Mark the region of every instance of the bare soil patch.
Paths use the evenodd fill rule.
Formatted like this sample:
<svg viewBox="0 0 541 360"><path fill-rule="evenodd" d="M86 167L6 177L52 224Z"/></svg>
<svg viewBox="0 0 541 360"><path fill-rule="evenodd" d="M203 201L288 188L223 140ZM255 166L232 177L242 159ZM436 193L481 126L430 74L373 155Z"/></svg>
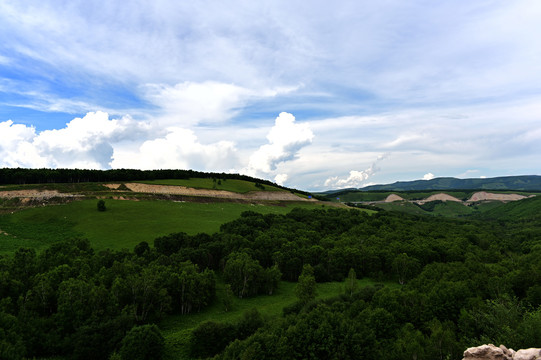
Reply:
<svg viewBox="0 0 541 360"><path fill-rule="evenodd" d="M116 190L122 185L120 184L104 184L102 185L112 190Z"/></svg>
<svg viewBox="0 0 541 360"><path fill-rule="evenodd" d="M4 191L0 191L0 198L14 198L37 199L47 199L57 197L76 197L81 195L77 195L65 193L61 193L56 190L36 190L31 189L27 190L20 190Z"/></svg>
<svg viewBox="0 0 541 360"><path fill-rule="evenodd" d="M395 194L391 194L387 196L387 198L383 201L387 203L398 201L404 201L405 199Z"/></svg>
<svg viewBox="0 0 541 360"><path fill-rule="evenodd" d="M245 193L244 194L221 190L199 189L191 188L180 186L155 185L136 183L126 183L125 186L133 192L156 194L185 195L190 196L209 197L223 199L259 200L280 201L318 201L313 199L305 199L289 192L273 191L256 191Z"/></svg>
<svg viewBox="0 0 541 360"><path fill-rule="evenodd" d="M457 198L447 194L443 193L438 193L440 194L436 194L432 195L425 199L418 202L419 204L433 201L447 201L462 202L461 200Z"/></svg>
<svg viewBox="0 0 541 360"><path fill-rule="evenodd" d="M478 192L473 194L466 202L489 201L516 201L521 200L527 198L527 196L516 194L503 194L484 192Z"/></svg>

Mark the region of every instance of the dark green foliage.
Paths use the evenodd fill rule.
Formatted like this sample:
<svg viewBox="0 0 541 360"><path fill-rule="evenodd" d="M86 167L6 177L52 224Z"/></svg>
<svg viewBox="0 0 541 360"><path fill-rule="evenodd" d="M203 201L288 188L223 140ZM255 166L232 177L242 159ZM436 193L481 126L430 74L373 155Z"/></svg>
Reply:
<svg viewBox="0 0 541 360"><path fill-rule="evenodd" d="M122 359L131 360L160 360L164 354L164 340L157 326L155 325L144 325L142 326L136 326L131 329L122 340L122 344L119 353Z"/></svg>
<svg viewBox="0 0 541 360"><path fill-rule="evenodd" d="M309 265L305 265L301 274L298 279L298 282L295 291L296 295L299 300L299 302L305 305L314 300L317 294L316 289L316 283L314 275L314 269Z"/></svg>
<svg viewBox="0 0 541 360"><path fill-rule="evenodd" d="M210 321L208 321L199 325L197 328L193 330L190 339L190 352L193 357L202 358L210 357L220 352L236 337L234 325L230 324Z"/></svg>
<svg viewBox="0 0 541 360"><path fill-rule="evenodd" d="M354 269L352 268L351 268L345 281L344 288L344 292L346 296L352 297L355 292L357 292L358 288L357 277Z"/></svg>
<svg viewBox="0 0 541 360"><path fill-rule="evenodd" d="M25 344L17 326L17 318L9 314L0 311L0 359L15 360L23 358L26 351Z"/></svg>
<svg viewBox="0 0 541 360"><path fill-rule="evenodd" d="M76 359L107 359L112 352L120 348L120 343L127 331L134 325L157 321L167 314L173 312L188 314L192 311L198 311L210 304L215 294L215 281L213 271L206 269L200 272L194 264L177 258L161 256L147 246L142 245L137 248L141 257L134 253L105 251L95 253L87 240L73 240L55 244L38 255L34 250L20 249L10 258L0 258L0 319L2 331L0 331L0 352L2 358L20 358L20 354L33 357L63 356Z"/></svg>
<svg viewBox="0 0 541 360"><path fill-rule="evenodd" d="M150 248L148 243L145 241L143 241L136 245L134 249L134 253L138 256L142 256L149 253L150 252Z"/></svg>
<svg viewBox="0 0 541 360"><path fill-rule="evenodd" d="M102 212L106 211L105 201L103 200L98 200L97 205L97 207L98 211Z"/></svg>
<svg viewBox="0 0 541 360"><path fill-rule="evenodd" d="M234 294L240 298L248 296L253 296L259 294L266 294L271 295L278 285L281 273L276 266L266 269L261 266L258 261L251 258L251 256L244 252L234 252L229 255L224 270L224 279L230 286Z"/></svg>
<svg viewBox="0 0 541 360"><path fill-rule="evenodd" d="M190 353L193 357L204 358L213 356L224 350L229 343L236 339L243 340L251 335L264 325L264 320L256 309L251 309L243 314L242 318L237 324L233 324L209 321L202 323L196 328L192 332L190 339Z"/></svg>
<svg viewBox="0 0 541 360"><path fill-rule="evenodd" d="M252 358L264 359L329 358L354 359L460 359L465 348L480 343L502 343L514 348L537 346L541 340L541 245L541 225L537 217L476 221L421 217L382 211L371 216L357 210L333 209L307 210L297 209L286 215L263 215L247 211L236 221L223 225L219 234L191 236L181 233L158 238L153 249L144 241L132 251L94 251L86 240L71 240L55 244L40 253L30 249L20 249L9 257L0 257L0 349L3 357L28 357L105 358L122 347L121 341L132 326L156 323L170 314L187 314L202 310L215 299L215 271L221 272L235 296L243 297L273 293L280 280L297 281L299 301L283 309L284 318L264 319L256 311L248 312L237 324L209 323L195 329L191 342L194 356L215 356L225 359ZM315 297L316 282L345 281L344 294L322 301ZM387 286L356 287L355 277L402 283L395 288Z"/></svg>

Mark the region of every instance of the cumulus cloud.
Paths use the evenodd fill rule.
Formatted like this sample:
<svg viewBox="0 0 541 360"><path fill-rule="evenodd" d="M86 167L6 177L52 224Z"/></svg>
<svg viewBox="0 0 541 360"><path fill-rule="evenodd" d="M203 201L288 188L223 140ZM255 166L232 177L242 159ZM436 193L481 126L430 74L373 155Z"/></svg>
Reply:
<svg viewBox="0 0 541 360"><path fill-rule="evenodd" d="M291 113L282 112L276 119L274 124L267 136L268 144L263 145L250 156L248 167L241 171L253 176L267 176L277 169L277 166L281 163L295 159L300 149L308 145L312 142L314 135L307 123L299 124L295 122L295 118ZM278 174L278 180L285 180L287 175L285 174Z"/></svg>
<svg viewBox="0 0 541 360"><path fill-rule="evenodd" d="M228 171L239 165L235 143L228 141L220 141L209 144L201 143L192 130L176 127L158 130L154 124L139 122L128 116L111 120L106 112L90 112L85 117L72 119L64 128L37 132L35 128L20 124L14 124L11 120L0 123L0 166L10 167L89 168L97 169L118 168L138 168L147 169L170 168L187 168L214 171Z"/></svg>
<svg viewBox="0 0 541 360"><path fill-rule="evenodd" d="M215 171L227 171L233 168L237 163L236 148L233 142L225 141L221 141L211 144L202 144L192 130L180 128L170 128L166 136L155 139L145 141L136 152L120 152L116 154L113 163L113 167L122 167L148 169L180 168L185 169L193 169Z"/></svg>
<svg viewBox="0 0 541 360"><path fill-rule="evenodd" d="M431 180L435 178L434 174L430 173L426 173L423 177L423 180Z"/></svg>
<svg viewBox="0 0 541 360"><path fill-rule="evenodd" d="M329 178L325 180L324 186L330 188L339 188L360 187L363 181L367 180L380 170L377 164L389 156L385 154L379 156L371 165L370 167L362 171L352 170L349 172L349 176L345 177L334 176Z"/></svg>
<svg viewBox="0 0 541 360"><path fill-rule="evenodd" d="M109 167L113 153L113 148L111 144L116 139L125 139L136 134L140 126L128 117L110 120L108 114L103 112L91 112L82 118L76 118L71 121L62 129L48 130L37 133L35 128L20 124L15 124L11 121L0 123L0 152L1 156L0 165L11 167L70 167L103 169Z"/></svg>
<svg viewBox="0 0 541 360"><path fill-rule="evenodd" d="M275 183L279 184L280 185L284 185L284 184L287 180L288 179L288 175L286 174L277 174L274 179Z"/></svg>
<svg viewBox="0 0 541 360"><path fill-rule="evenodd" d="M7 167L30 167L34 166L38 167L44 164L44 160L42 160L31 143L36 136L36 132L34 127L28 127L22 124L15 124L10 120L4 122L0 122L0 166Z"/></svg>

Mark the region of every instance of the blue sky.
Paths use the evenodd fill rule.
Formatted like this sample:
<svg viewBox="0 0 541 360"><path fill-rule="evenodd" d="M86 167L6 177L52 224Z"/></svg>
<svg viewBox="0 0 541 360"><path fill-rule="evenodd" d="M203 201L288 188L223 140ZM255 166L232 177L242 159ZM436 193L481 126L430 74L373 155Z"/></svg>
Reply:
<svg viewBox="0 0 541 360"><path fill-rule="evenodd" d="M0 167L161 168L189 168L205 171L239 172L280 182L285 185L309 190L321 190L444 176L467 177L541 174L541 4L538 0L496 1L394 1L215 1L41 1L7 0L0 2Z"/></svg>

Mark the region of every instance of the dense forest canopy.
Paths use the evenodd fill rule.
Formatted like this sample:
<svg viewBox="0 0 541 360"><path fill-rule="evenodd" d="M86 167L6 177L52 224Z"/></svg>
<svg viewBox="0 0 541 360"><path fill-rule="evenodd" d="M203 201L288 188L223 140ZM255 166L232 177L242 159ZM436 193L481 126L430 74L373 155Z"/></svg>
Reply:
<svg viewBox="0 0 541 360"><path fill-rule="evenodd" d="M158 327L149 327L170 314L188 314L203 310L216 299L216 276L223 277L232 297L270 296L282 280L299 282L299 302L285 308L283 318L263 320L257 313L248 314L239 324L214 322L204 323L192 333L192 356L197 357L280 359L310 358L373 359L460 359L464 348L486 342L503 343L515 348L538 346L541 342L541 229L539 221L519 222L505 220L483 221L462 221L413 216L383 211L372 215L353 209L294 210L286 215L264 215L247 211L237 220L223 225L219 233L190 236L180 233L154 239L154 247L143 241L131 251L94 251L86 240L77 239L57 244L40 253L22 248L13 255L0 257L0 358L38 357L60 355L78 359L106 358L129 354L137 337L148 339L157 348L156 357L164 350ZM310 292L310 283L345 280L343 296L316 302ZM381 286L355 288L352 277L400 283L397 289Z"/></svg>

